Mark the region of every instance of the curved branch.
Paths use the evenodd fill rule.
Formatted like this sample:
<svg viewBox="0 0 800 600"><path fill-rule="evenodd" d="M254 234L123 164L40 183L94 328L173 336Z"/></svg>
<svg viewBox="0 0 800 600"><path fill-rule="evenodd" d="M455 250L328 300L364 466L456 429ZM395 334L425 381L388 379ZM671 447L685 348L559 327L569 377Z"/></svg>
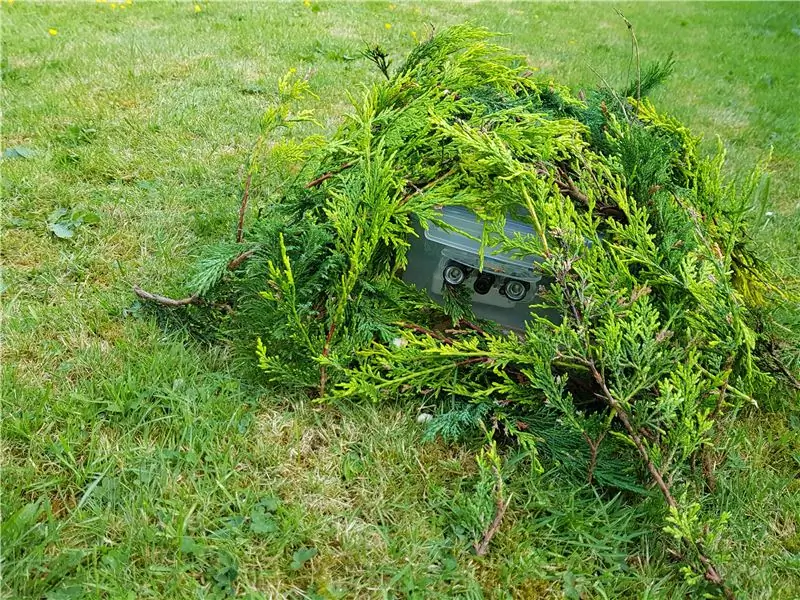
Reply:
<svg viewBox="0 0 800 600"><path fill-rule="evenodd" d="M322 175L308 183L305 186L306 189L314 188L335 175L353 166L356 162L349 162L343 164L337 169L328 172Z"/></svg>
<svg viewBox="0 0 800 600"><path fill-rule="evenodd" d="M237 243L241 243L243 239L244 220L249 200L249 195L252 173L249 173L246 179L240 208L236 232L236 239Z"/></svg>
<svg viewBox="0 0 800 600"><path fill-rule="evenodd" d="M136 295L145 300L169 307L180 307L190 305L202 305L204 302L199 293L195 293L190 296L179 299L175 299L145 291L139 285L134 285L133 290ZM256 249L250 249L240 254L230 261L227 266L227 270L234 270L248 259L254 255Z"/></svg>
<svg viewBox="0 0 800 600"><path fill-rule="evenodd" d="M198 304L202 303L200 296L196 293L188 297L180 299L174 299L164 296L147 292L137 285L134 285L133 290L140 298L166 306L175 307L179 307L194 304Z"/></svg>

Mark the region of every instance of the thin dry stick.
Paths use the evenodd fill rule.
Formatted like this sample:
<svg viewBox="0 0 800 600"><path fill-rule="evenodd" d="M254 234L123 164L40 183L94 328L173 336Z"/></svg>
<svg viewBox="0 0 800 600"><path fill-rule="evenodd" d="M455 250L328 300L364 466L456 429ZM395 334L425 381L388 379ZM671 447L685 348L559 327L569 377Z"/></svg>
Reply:
<svg viewBox="0 0 800 600"><path fill-rule="evenodd" d="M481 556L485 555L492 539L499 529L504 515L512 499L512 495L509 495L508 499L503 500L503 488L502 479L496 468L494 468L495 477L497 481L496 486L496 510L495 517L479 543L475 543L473 547L477 556Z"/></svg>
<svg viewBox="0 0 800 600"><path fill-rule="evenodd" d="M459 326L464 326L476 332L485 337L488 337L488 333L481 328L477 325L470 321L462 318L459 322Z"/></svg>
<svg viewBox="0 0 800 600"><path fill-rule="evenodd" d="M610 85L604 77L594 68L590 65L587 64L587 67L600 79L603 84L608 90L620 106L626 121L630 119L629 118L625 105L615 90Z"/></svg>
<svg viewBox="0 0 800 600"><path fill-rule="evenodd" d="M203 300L198 293L193 294L185 298L179 299L174 299L145 291L139 285L134 285L133 290L136 295L145 300L169 307L180 307L190 305L199 305L203 303ZM229 262L227 266L227 270L234 270L255 253L255 249L251 249L242 253Z"/></svg>
<svg viewBox="0 0 800 600"><path fill-rule="evenodd" d="M701 452L702 472L708 488L710 492L714 492L716 488L716 480L714 471L715 469L715 463L711 453L710 446L706 445L702 448Z"/></svg>
<svg viewBox="0 0 800 600"><path fill-rule="evenodd" d="M326 173L313 180L304 186L308 189L313 188L319 185L328 179L341 172L351 167L356 163L353 162L343 163L338 169Z"/></svg>
<svg viewBox="0 0 800 600"><path fill-rule="evenodd" d="M775 367L783 374L789 384L796 389L800 391L800 381L790 372L788 368L779 357L774 346L769 349L769 354Z"/></svg>
<svg viewBox="0 0 800 600"><path fill-rule="evenodd" d="M244 220L249 200L249 194L252 174L248 173L245 183L242 199L239 212L236 234L236 242L240 244L243 240L243 232Z"/></svg>
<svg viewBox="0 0 800 600"><path fill-rule="evenodd" d="M134 285L133 290L140 298L166 306L175 307L179 307L194 304L200 304L202 301L197 293L188 297L176 300L168 297L148 292L144 290L137 285Z"/></svg>
<svg viewBox="0 0 800 600"><path fill-rule="evenodd" d="M328 356L330 351L330 345L336 326L335 321L332 321L327 334L322 354L324 358ZM323 398L325 395L327 380L327 375L326 364L321 366L320 374L319 397Z"/></svg>
<svg viewBox="0 0 800 600"><path fill-rule="evenodd" d="M597 459L599 448L606 434L605 430L594 440L584 431L581 432L590 449L590 459L587 471L588 480L588 484L592 486L594 473L596 466Z"/></svg>
<svg viewBox="0 0 800 600"><path fill-rule="evenodd" d="M624 15L621 11L615 8L615 12L622 18L630 33L632 42L632 52L635 52L637 71L637 100L641 102L641 73L640 56L638 42L632 24Z"/></svg>
<svg viewBox="0 0 800 600"><path fill-rule="evenodd" d="M421 187L414 186L414 190L408 193L400 200L400 205L405 204L408 200L416 195L427 191L454 173L455 169L451 168L450 170L438 176Z"/></svg>
<svg viewBox="0 0 800 600"><path fill-rule="evenodd" d="M397 323L402 327L404 327L420 333L428 335L444 343L450 344L454 343L452 339L446 336L440 334L434 331L419 325L402 321Z"/></svg>

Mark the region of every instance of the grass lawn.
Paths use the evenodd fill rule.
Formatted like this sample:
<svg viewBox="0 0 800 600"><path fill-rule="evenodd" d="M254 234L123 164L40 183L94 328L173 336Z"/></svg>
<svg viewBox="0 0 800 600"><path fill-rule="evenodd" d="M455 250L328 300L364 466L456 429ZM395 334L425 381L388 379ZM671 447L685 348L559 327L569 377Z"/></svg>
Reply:
<svg viewBox="0 0 800 600"><path fill-rule="evenodd" d="M2 581L2 597L65 599L92 598L343 597L683 598L686 589L667 535L660 532L663 501L595 490L553 470L532 476L521 457L509 456L509 487L515 497L487 556L477 558L470 549L492 516L493 502L476 475L476 444L423 443L415 406L396 404L327 406L258 385L253 365L233 361L229 348L204 346L181 332L163 328L133 300L132 284L175 296L202 244L233 236L242 185L242 172L278 78L292 67L310 71L317 112L332 129L347 106L347 94L381 75L358 55L364 41L381 41L399 59L432 24L441 26L468 20L510 34L503 43L526 56L533 67L570 85L597 85L597 73L618 84L630 73L630 38L611 4L232 2L38 3L2 0L3 149L17 148L3 161ZM728 150L731 174L765 156L772 146L772 198L756 229L764 247L791 268L800 269L800 67L800 4L637 4L618 6L634 24L644 61L675 52L677 71L653 100L705 136L710 148L719 136ZM715 492L702 499L706 514L732 513L724 539L715 550L729 583L742 598L800 598L800 409L797 398L777 394L740 417L719 441Z"/></svg>

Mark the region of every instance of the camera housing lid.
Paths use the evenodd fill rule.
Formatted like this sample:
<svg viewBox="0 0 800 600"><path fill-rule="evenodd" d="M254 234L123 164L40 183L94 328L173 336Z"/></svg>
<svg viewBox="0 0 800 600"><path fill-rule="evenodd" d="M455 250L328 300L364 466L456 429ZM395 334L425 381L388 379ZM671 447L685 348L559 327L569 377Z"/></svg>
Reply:
<svg viewBox="0 0 800 600"><path fill-rule="evenodd" d="M445 226L429 221L424 232L425 239L441 245L448 250L442 252L452 259L474 269L479 269L481 243L484 233L485 224L472 212L461 207L447 206L441 210L441 221ZM517 258L502 250L499 244L484 247L484 262L482 272L487 272L531 283L537 283L541 277L535 265L543 260L539 257ZM533 228L526 224L512 219L506 219L504 233L507 237L535 235Z"/></svg>

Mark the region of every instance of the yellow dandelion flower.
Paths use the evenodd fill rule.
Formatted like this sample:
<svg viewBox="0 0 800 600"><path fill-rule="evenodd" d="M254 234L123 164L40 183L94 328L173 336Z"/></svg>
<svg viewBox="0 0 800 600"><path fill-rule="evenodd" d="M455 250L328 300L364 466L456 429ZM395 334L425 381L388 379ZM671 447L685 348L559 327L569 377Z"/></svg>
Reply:
<svg viewBox="0 0 800 600"><path fill-rule="evenodd" d="M194 12L196 13L200 13L202 10L201 6L199 4L195 4L194 7Z"/></svg>
<svg viewBox="0 0 800 600"><path fill-rule="evenodd" d="M133 3L133 0L126 0L125 4L130 5Z"/></svg>
<svg viewBox="0 0 800 600"><path fill-rule="evenodd" d="M536 66L534 66L530 69L535 72L540 70L540 67Z"/></svg>
<svg viewBox="0 0 800 600"><path fill-rule="evenodd" d="M48 32L50 36L55 36L58 34L58 30L54 28L50 28L49 27Z"/></svg>
<svg viewBox="0 0 800 600"><path fill-rule="evenodd" d="M123 4L120 4L119 6L120 10L123 10L127 8L127 6Z"/></svg>
<svg viewBox="0 0 800 600"><path fill-rule="evenodd" d="M391 30L392 26L390 23L385 23L384 25L385 29L389 30L390 28Z"/></svg>
<svg viewBox="0 0 800 600"><path fill-rule="evenodd" d="M304 0L303 3L305 7L310 7L311 5L311 1L309 0Z"/></svg>
<svg viewBox="0 0 800 600"><path fill-rule="evenodd" d="M117 8L117 4L115 3L110 3L110 7L111 9L115 9Z"/></svg>
<svg viewBox="0 0 800 600"><path fill-rule="evenodd" d="M14 2L14 0L6 0L6 1L8 5L12 5Z"/></svg>
<svg viewBox="0 0 800 600"><path fill-rule="evenodd" d="M568 42L568 44L573 45L575 45L577 43L576 40L572 39L571 38Z"/></svg>

